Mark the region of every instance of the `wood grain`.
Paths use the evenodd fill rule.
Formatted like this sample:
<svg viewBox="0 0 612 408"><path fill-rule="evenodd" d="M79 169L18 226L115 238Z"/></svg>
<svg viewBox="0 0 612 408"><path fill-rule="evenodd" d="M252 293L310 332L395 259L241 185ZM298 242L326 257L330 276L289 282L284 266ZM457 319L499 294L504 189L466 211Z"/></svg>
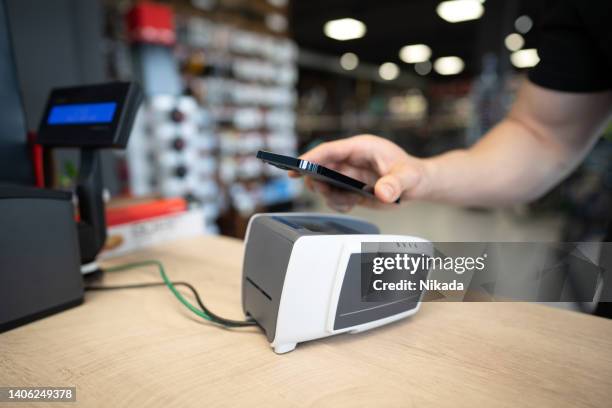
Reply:
<svg viewBox="0 0 612 408"><path fill-rule="evenodd" d="M368 407L612 407L612 323L608 320L533 304L519 303L426 303L415 317L362 334L342 335L298 345L296 351L281 356L274 354L257 328L226 330L201 321L182 306L166 288L154 288L88 293L82 306L0 335L0 386L77 386L77 403L64 404L68 407L189 407L193 406ZM242 318L240 302L241 241L217 237L206 237L172 244L124 258L108 265L153 258L163 260L171 279L191 282L198 288L211 309L227 317ZM153 267L106 275L104 284L152 282L161 280ZM60 407L58 403L34 403L34 407Z"/></svg>

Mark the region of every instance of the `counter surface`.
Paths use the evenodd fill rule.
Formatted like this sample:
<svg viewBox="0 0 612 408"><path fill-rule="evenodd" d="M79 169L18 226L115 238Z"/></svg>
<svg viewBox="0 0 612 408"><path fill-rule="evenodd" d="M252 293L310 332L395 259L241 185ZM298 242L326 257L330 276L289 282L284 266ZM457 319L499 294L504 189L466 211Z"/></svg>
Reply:
<svg viewBox="0 0 612 408"><path fill-rule="evenodd" d="M603 407L612 404L612 321L535 304L519 303L425 303L414 317L371 331L354 335L346 334L300 344L294 352L276 356L258 328L223 329L201 320L181 305L165 287L87 293L84 305L0 335L0 386L76 386L77 404L67 402L64 406L110 407L271 406L294 407L389 406L414 407ZM204 237L166 245L106 263L114 266L132 260L161 259L171 279L192 282L212 311L230 318L242 318L240 302L240 278L243 248L241 241L217 237ZM161 281L153 266L137 270L107 274L102 284L119 284ZM32 403L36 407L62 407L62 403Z"/></svg>

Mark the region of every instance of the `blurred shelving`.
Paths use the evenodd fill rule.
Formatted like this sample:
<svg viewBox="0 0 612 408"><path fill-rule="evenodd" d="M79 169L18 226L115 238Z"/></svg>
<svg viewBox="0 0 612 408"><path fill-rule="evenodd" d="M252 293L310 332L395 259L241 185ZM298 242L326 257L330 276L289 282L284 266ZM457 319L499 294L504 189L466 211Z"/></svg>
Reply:
<svg viewBox="0 0 612 408"><path fill-rule="evenodd" d="M294 155L297 149L295 118L297 68L296 63L297 49L287 33L287 3L282 1L170 1L147 4L164 8L172 13L175 39L164 47L154 43L141 45L133 40L123 18L139 2L106 0L109 71L119 79L138 77L143 83L149 97L139 118L128 157L132 192L137 195L157 193L166 196L184 196L194 205L204 206L211 217L240 217L246 219L255 211L280 203L290 205L301 190L301 182L288 178L285 172L262 163L255 158L256 150L263 149ZM241 231L233 229L224 233L240 235Z"/></svg>

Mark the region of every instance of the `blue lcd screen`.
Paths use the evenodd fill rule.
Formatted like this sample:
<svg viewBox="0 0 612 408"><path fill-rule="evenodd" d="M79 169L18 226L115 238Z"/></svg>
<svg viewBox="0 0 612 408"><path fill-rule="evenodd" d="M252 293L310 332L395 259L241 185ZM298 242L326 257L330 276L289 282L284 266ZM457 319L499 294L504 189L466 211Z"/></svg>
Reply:
<svg viewBox="0 0 612 408"><path fill-rule="evenodd" d="M50 111L47 122L50 125L104 124L112 122L117 103L113 102L105 102L101 103L67 104L53 106Z"/></svg>

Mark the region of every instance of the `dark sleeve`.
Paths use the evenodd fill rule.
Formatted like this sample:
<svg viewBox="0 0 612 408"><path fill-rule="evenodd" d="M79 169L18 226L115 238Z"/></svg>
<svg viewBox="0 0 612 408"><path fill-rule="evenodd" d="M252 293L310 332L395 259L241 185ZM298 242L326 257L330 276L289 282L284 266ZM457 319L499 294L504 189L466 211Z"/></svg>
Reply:
<svg viewBox="0 0 612 408"><path fill-rule="evenodd" d="M582 5L574 1L562 0L549 4L539 29L538 44L539 64L530 71L529 78L532 82L543 87L566 92L594 92L612 89L612 73L608 40L612 29L612 22L608 22L606 26L600 23L612 15L611 7L612 1L605 2L582 0L586 4Z"/></svg>

